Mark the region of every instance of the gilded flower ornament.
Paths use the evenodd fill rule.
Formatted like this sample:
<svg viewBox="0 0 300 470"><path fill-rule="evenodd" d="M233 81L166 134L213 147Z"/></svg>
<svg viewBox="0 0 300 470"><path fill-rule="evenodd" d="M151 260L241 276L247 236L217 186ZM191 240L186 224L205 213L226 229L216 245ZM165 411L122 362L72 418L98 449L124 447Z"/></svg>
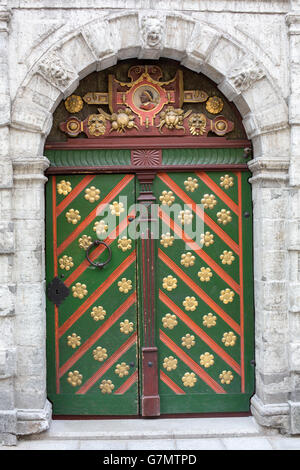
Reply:
<svg viewBox="0 0 300 470"><path fill-rule="evenodd" d="M173 370L176 370L177 366L178 360L172 356L170 356L165 358L163 363L163 367L169 372Z"/></svg>
<svg viewBox="0 0 300 470"><path fill-rule="evenodd" d="M73 387L80 386L82 383L83 376L78 372L80 371L75 370L74 372L70 371L68 374L67 380Z"/></svg>
<svg viewBox="0 0 300 470"><path fill-rule="evenodd" d="M108 356L107 351L106 349L99 346L94 350L93 351L93 356L96 361L101 362L102 362L107 359Z"/></svg>
<svg viewBox="0 0 300 470"><path fill-rule="evenodd" d="M192 373L186 372L182 378L183 385L186 387L190 387L190 388L194 387L194 386L197 381L197 379L195 373L191 372Z"/></svg>
<svg viewBox="0 0 300 470"><path fill-rule="evenodd" d="M66 216L68 223L72 223L74 225L78 223L81 219L81 218L80 214L78 210L70 209L66 214Z"/></svg>
<svg viewBox="0 0 300 470"><path fill-rule="evenodd" d="M167 205L170 207L173 203L175 201L175 197L172 191L168 191L164 190L159 198L162 204L163 205Z"/></svg>
<svg viewBox="0 0 300 470"><path fill-rule="evenodd" d="M188 209L184 210L181 210L179 213L178 218L182 225L187 224L187 225L191 224L194 216L190 210Z"/></svg>
<svg viewBox="0 0 300 470"><path fill-rule="evenodd" d="M214 243L214 235L208 231L203 234L201 234L201 244L206 246L207 247L208 247Z"/></svg>
<svg viewBox="0 0 300 470"><path fill-rule="evenodd" d="M221 253L220 258L222 262L222 264L224 264L231 265L235 258L233 255L232 251L230 251L224 250L222 254Z"/></svg>
<svg viewBox="0 0 300 470"><path fill-rule="evenodd" d="M79 336L75 333L72 333L74 334L68 336L67 339L67 345L74 349L79 346L81 345L81 337Z"/></svg>
<svg viewBox="0 0 300 470"><path fill-rule="evenodd" d="M103 380L100 385L99 387L102 393L105 394L111 394L115 387L111 380Z"/></svg>
<svg viewBox="0 0 300 470"><path fill-rule="evenodd" d="M181 256L181 264L186 267L190 267L194 265L195 263L195 256L190 252L186 252L188 253L183 253Z"/></svg>
<svg viewBox="0 0 300 470"><path fill-rule="evenodd" d="M72 187L70 182L68 181L63 180L58 183L57 186L57 190L58 194L66 196L66 195L72 191Z"/></svg>
<svg viewBox="0 0 300 470"><path fill-rule="evenodd" d="M201 204L203 204L204 209L213 209L214 207L217 203L217 201L214 195L212 194L204 194L203 198L201 200Z"/></svg>
<svg viewBox="0 0 300 470"><path fill-rule="evenodd" d="M187 296L183 302L183 306L184 306L186 311L195 311L197 306L198 306L198 302L195 298L194 296Z"/></svg>
<svg viewBox="0 0 300 470"><path fill-rule="evenodd" d="M195 339L194 335L187 334L183 337L182 338L182 346L186 347L187 349L191 349L195 344Z"/></svg>
<svg viewBox="0 0 300 470"><path fill-rule="evenodd" d="M72 286L73 297L77 298L82 299L88 294L87 287L85 284L82 284L78 282L74 285L76 286Z"/></svg>
<svg viewBox="0 0 300 470"><path fill-rule="evenodd" d="M237 338L235 334L231 331L229 332L225 332L223 335L222 341L226 347L232 347L236 344L236 340Z"/></svg>
<svg viewBox="0 0 300 470"><path fill-rule="evenodd" d="M176 289L177 285L177 279L172 276L173 275L168 275L168 276L163 278L163 285L162 283L163 288L167 290L167 291L171 291L175 289Z"/></svg>
<svg viewBox="0 0 300 470"><path fill-rule="evenodd" d="M91 317L96 321L104 320L105 316L106 316L106 312L102 306L94 306L91 313Z"/></svg>
<svg viewBox="0 0 300 470"><path fill-rule="evenodd" d="M217 317L211 313L207 313L209 314L203 316L203 325L207 327L208 328L212 328L210 327L216 326Z"/></svg>
<svg viewBox="0 0 300 470"><path fill-rule="evenodd" d="M166 328L170 329L170 330L174 329L174 327L178 325L178 323L177 318L175 314L167 313L162 319L163 327Z"/></svg>
<svg viewBox="0 0 300 470"><path fill-rule="evenodd" d="M78 243L80 248L86 250L90 247L93 243L91 236L83 235L83 236L79 238Z"/></svg>
<svg viewBox="0 0 300 470"><path fill-rule="evenodd" d="M91 203L93 203L100 199L100 190L94 186L90 186L92 187L85 189L85 194L84 198L90 202Z"/></svg>
<svg viewBox="0 0 300 470"><path fill-rule="evenodd" d="M199 186L198 181L196 178L188 177L187 180L184 181L184 183L186 191L194 192L198 187Z"/></svg>
<svg viewBox="0 0 300 470"><path fill-rule="evenodd" d="M130 280L125 279L127 278L122 278L121 281L118 282L119 291L126 294L132 289L132 281Z"/></svg>
<svg viewBox="0 0 300 470"><path fill-rule="evenodd" d="M107 223L103 220L99 221L96 221L93 228L93 231L95 231L97 236L99 237L106 236L108 228L108 227Z"/></svg>
<svg viewBox="0 0 300 470"><path fill-rule="evenodd" d="M224 189L228 189L234 186L234 181L233 177L232 177L227 174L220 178L220 186L224 188Z"/></svg>
<svg viewBox="0 0 300 470"><path fill-rule="evenodd" d="M130 367L125 362L121 362L123 363L117 364L115 371L116 374L121 378L122 378L129 375L129 369Z"/></svg>
<svg viewBox="0 0 300 470"><path fill-rule="evenodd" d="M214 356L211 354L207 352L206 352L200 356L200 365L205 366L203 367L208 368L214 365Z"/></svg>
<svg viewBox="0 0 300 470"><path fill-rule="evenodd" d="M81 97L77 95L70 95L65 101L65 107L68 112L72 114L77 113L82 110L84 105L83 101Z"/></svg>
<svg viewBox="0 0 300 470"><path fill-rule="evenodd" d="M118 248L124 252L131 249L132 247L132 240L127 238L128 237L124 236L118 240Z"/></svg>
<svg viewBox="0 0 300 470"><path fill-rule="evenodd" d="M73 267L74 267L73 258L69 256L65 255L63 257L59 259L59 265L60 269L62 269L68 271Z"/></svg>
<svg viewBox="0 0 300 470"><path fill-rule="evenodd" d="M161 235L161 238L160 243L166 248L173 245L174 240L174 236L170 236L172 235L168 232L166 233Z"/></svg>
<svg viewBox="0 0 300 470"><path fill-rule="evenodd" d="M227 288L223 290L222 290L219 297L221 301L225 304L227 304L233 302L235 293L228 288Z"/></svg>
<svg viewBox="0 0 300 470"><path fill-rule="evenodd" d="M217 213L217 220L219 224L227 225L228 223L232 221L231 211L224 209L220 209L222 210Z"/></svg>
<svg viewBox="0 0 300 470"><path fill-rule="evenodd" d="M206 108L209 113L216 114L220 113L222 111L224 104L221 98L220 98L216 96L213 96L209 98L206 103Z"/></svg>
<svg viewBox="0 0 300 470"><path fill-rule="evenodd" d="M209 282L211 278L213 275L210 268L201 267L200 271L198 273L198 277L199 277L201 282Z"/></svg>
<svg viewBox="0 0 300 470"><path fill-rule="evenodd" d="M125 334L128 334L132 332L133 330L134 324L127 319L125 319L123 323L122 321L120 324L120 331Z"/></svg>
<svg viewBox="0 0 300 470"><path fill-rule="evenodd" d="M224 370L219 376L219 378L222 384L230 384L234 377L231 371L228 371Z"/></svg>
<svg viewBox="0 0 300 470"><path fill-rule="evenodd" d="M119 215L125 211L124 206L122 202L120 202L114 201L113 204L110 205L110 210L112 215L121 216Z"/></svg>

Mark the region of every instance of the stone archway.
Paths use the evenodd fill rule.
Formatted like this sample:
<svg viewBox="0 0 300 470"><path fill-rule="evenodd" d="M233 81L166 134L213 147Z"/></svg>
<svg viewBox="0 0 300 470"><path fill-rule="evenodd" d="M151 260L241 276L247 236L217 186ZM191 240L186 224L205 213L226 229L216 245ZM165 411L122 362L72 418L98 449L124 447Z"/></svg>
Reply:
<svg viewBox="0 0 300 470"><path fill-rule="evenodd" d="M287 428L289 419L287 354L285 353L286 339L278 337L278 331L285 332L288 306L286 280L282 275L288 268L284 222L278 230L278 220L287 221L288 198L289 136L287 106L267 72L245 46L217 28L184 15L165 12L159 15L133 11L96 18L59 42L54 44L38 58L30 57L32 65L13 103L11 127L11 151L13 155L14 179L14 215L16 232L22 234L17 243L15 258L16 310L25 314L16 316L17 347L24 350L18 361L18 372L14 380L17 413L16 434L28 434L42 431L48 427L51 419L51 408L46 398L45 360L44 251L44 171L49 163L42 153L45 139L51 128L52 113L60 101L75 90L80 80L92 71L105 69L120 60L129 58L156 59L163 57L174 59L192 70L203 73L216 82L227 98L235 103L241 113L246 131L253 143L254 159L248 164L253 173L255 301L256 305L256 394L252 401L253 412L259 422L264 425ZM262 250L267 250L267 256L262 256Z"/></svg>

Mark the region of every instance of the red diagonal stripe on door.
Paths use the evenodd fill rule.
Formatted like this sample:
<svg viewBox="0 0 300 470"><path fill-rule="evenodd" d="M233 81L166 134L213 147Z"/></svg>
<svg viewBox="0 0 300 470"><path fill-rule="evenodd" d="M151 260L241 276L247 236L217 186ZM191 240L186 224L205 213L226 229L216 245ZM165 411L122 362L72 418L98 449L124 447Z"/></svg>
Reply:
<svg viewBox="0 0 300 470"><path fill-rule="evenodd" d="M163 211L159 208L159 216L168 227L181 239L187 244L188 244L193 251L206 263L231 287L234 289L237 294L240 294L240 286L231 277L193 240L184 232L182 228L178 225Z"/></svg>
<svg viewBox="0 0 300 470"><path fill-rule="evenodd" d="M64 209L78 196L81 192L95 177L95 175L89 175L85 177L84 177L81 182L79 182L57 207L57 216L59 216Z"/></svg>
<svg viewBox="0 0 300 470"><path fill-rule="evenodd" d="M138 378L138 374L137 369L114 393L114 395L122 395L128 390L129 390L132 385L137 382Z"/></svg>
<svg viewBox="0 0 300 470"><path fill-rule="evenodd" d="M227 245L239 255L240 251L238 244L232 240L226 232L221 228L200 208L198 204L193 201L168 175L164 173L161 173L157 175L164 183L168 185L171 190L179 197L185 204L203 220L205 224L209 226Z"/></svg>
<svg viewBox="0 0 300 470"><path fill-rule="evenodd" d="M75 282L80 275L91 265L86 258L73 272L64 282L68 287L74 282ZM129 223L128 218L126 218L112 231L104 241L109 245L125 230ZM103 253L106 248L102 245L96 247L93 252L88 257L93 261L99 256ZM128 216L129 217L134 215L136 211L132 211Z"/></svg>
<svg viewBox="0 0 300 470"><path fill-rule="evenodd" d="M112 273L108 277L93 293L86 301L82 303L80 307L73 313L59 329L59 336L61 337L85 312L112 284L136 259L136 251L134 250L121 264L116 270Z"/></svg>
<svg viewBox="0 0 300 470"><path fill-rule="evenodd" d="M160 373L160 378L175 394L180 395L185 395L186 393L173 381L161 370Z"/></svg>
<svg viewBox="0 0 300 470"><path fill-rule="evenodd" d="M134 292L126 300L97 330L83 345L79 348L59 370L59 376L61 377L81 358L96 341L100 339L125 312L135 303L136 299L136 293Z"/></svg>
<svg viewBox="0 0 300 470"><path fill-rule="evenodd" d="M198 325L175 304L164 292L160 291L159 296L160 300L175 314L196 334L220 357L229 365L241 376L241 369L238 363L221 348L218 344L213 341L211 337L204 332Z"/></svg>
<svg viewBox="0 0 300 470"><path fill-rule="evenodd" d="M69 244L73 242L75 238L79 236L82 231L91 223L97 215L97 212L101 206L102 210L121 192L134 177L134 175L126 175L115 187L92 211L84 220L61 244L58 248L57 253L59 255L66 249Z"/></svg>
<svg viewBox="0 0 300 470"><path fill-rule="evenodd" d="M176 274L207 304L233 329L240 335L241 331L241 328L215 301L187 275L164 253L159 249L159 258Z"/></svg>
<svg viewBox="0 0 300 470"><path fill-rule="evenodd" d="M195 172L195 173L203 183L211 189L237 216L239 213L239 206L214 182L206 173L202 172Z"/></svg>
<svg viewBox="0 0 300 470"><path fill-rule="evenodd" d="M121 356L133 346L136 343L137 335L136 331L132 336L128 338L126 342L116 351L112 354L100 368L80 389L75 394L84 394L108 371Z"/></svg>
<svg viewBox="0 0 300 470"><path fill-rule="evenodd" d="M211 388L217 393L221 393L223 394L227 393L221 386L192 359L183 351L160 329L160 338L163 343L172 351L194 372Z"/></svg>

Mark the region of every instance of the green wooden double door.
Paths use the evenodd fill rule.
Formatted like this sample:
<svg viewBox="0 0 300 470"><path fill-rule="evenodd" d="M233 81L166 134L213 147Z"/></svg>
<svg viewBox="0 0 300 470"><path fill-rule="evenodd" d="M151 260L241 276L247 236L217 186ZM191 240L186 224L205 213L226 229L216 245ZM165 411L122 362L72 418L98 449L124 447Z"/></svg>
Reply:
<svg viewBox="0 0 300 470"><path fill-rule="evenodd" d="M55 415L141 415L141 403L148 376L157 383L161 414L168 414L248 411L254 384L253 355L253 336L252 225L251 195L248 172L220 171L157 173L150 188L142 189L152 195L151 204L142 204L140 180L133 174L59 175L49 177L46 190L46 209L47 332L48 394ZM155 346L157 362L143 363L143 347ZM148 240L142 226L148 216L152 237Z"/></svg>

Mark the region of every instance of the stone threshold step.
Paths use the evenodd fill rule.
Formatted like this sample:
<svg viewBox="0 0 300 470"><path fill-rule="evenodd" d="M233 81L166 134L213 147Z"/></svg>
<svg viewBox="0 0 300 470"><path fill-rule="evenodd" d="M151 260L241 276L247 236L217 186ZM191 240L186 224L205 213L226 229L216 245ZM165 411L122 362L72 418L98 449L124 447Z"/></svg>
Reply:
<svg viewBox="0 0 300 470"><path fill-rule="evenodd" d="M245 417L227 418L193 418L171 419L145 419L129 420L125 419L111 420L53 420L49 430L40 434L26 437L27 439L46 440L105 440L158 439L185 439L237 437L264 436L265 432L255 421L253 417Z"/></svg>

